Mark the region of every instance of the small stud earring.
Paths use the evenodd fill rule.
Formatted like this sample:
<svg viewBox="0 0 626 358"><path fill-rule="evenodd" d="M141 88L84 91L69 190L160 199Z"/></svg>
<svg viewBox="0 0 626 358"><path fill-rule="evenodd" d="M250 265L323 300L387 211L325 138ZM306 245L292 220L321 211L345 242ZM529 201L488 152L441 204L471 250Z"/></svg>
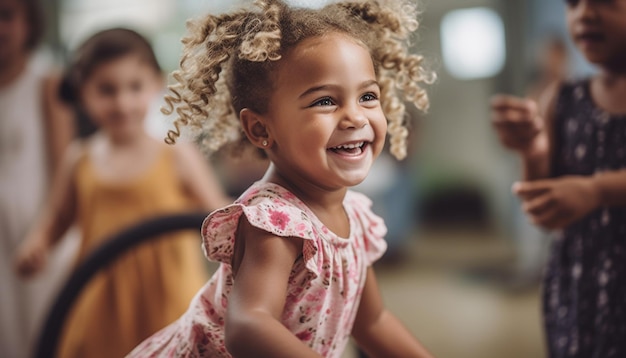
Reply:
<svg viewBox="0 0 626 358"><path fill-rule="evenodd" d="M268 141L267 140L263 140L262 142L262 146L266 147L268 145Z"/></svg>

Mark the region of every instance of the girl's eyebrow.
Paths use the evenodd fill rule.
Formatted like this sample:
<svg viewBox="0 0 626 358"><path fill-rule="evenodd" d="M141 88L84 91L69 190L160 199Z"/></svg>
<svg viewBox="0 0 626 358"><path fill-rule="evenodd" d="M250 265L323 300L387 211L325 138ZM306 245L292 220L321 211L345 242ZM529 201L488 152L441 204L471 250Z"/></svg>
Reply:
<svg viewBox="0 0 626 358"><path fill-rule="evenodd" d="M338 87L340 87L336 85L322 85L318 86L315 86L308 89L301 94L298 98L301 98L306 96L312 93ZM379 86L378 82L375 80L367 80L369 81L365 81L359 85L358 89L361 89L369 87L373 85Z"/></svg>

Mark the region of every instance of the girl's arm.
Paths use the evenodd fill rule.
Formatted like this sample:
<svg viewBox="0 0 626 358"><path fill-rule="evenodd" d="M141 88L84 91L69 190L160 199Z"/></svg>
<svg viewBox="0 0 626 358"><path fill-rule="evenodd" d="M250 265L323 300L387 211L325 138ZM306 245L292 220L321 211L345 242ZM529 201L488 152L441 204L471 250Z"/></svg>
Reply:
<svg viewBox="0 0 626 358"><path fill-rule="evenodd" d="M239 225L236 249L233 261L234 284L229 299L225 327L225 337L227 349L232 356L238 358L243 357L270 358L321 357L304 344L279 321L284 308L289 276L295 261L302 252L303 240L295 238L281 238L251 226L243 217Z"/></svg>
<svg viewBox="0 0 626 358"><path fill-rule="evenodd" d="M397 318L384 307L373 269L368 267L367 277L352 333L358 345L372 358L400 357L405 358L428 358L432 356L413 336Z"/></svg>
<svg viewBox="0 0 626 358"><path fill-rule="evenodd" d="M73 174L83 149L81 143L70 144L63 161L54 176L48 199L38 220L34 224L23 243L19 248L16 257L15 265L18 273L26 278L32 276L45 267L47 253L60 239L74 222L76 217L76 195Z"/></svg>
<svg viewBox="0 0 626 358"><path fill-rule="evenodd" d="M65 153L74 135L75 130L74 125L74 113L71 108L64 104L59 96L60 77L53 75L48 77L44 80L43 91L43 102L45 126L47 136L46 140L48 152L49 171L52 178L62 161Z"/></svg>
<svg viewBox="0 0 626 358"><path fill-rule="evenodd" d="M626 206L626 168L622 170L601 172L591 176L566 176L558 178L516 183L513 188L514 192L523 200L522 206L532 222L547 229L561 229L580 219L592 211L601 207Z"/></svg>
<svg viewBox="0 0 626 358"><path fill-rule="evenodd" d="M224 192L220 182L207 161L195 147L188 143L180 142L174 145L178 165L179 175L186 189L190 194L198 203L202 209L209 211L225 206L233 202Z"/></svg>
<svg viewBox="0 0 626 358"><path fill-rule="evenodd" d="M538 112L541 122L541 131L536 140L538 150L534 153L529 153L526 155L522 155L522 171L524 180L533 180L547 178L551 175L552 158L554 149L554 121L556 100L561 83L558 81L547 87L538 100L537 107Z"/></svg>
<svg viewBox="0 0 626 358"><path fill-rule="evenodd" d="M595 174L591 179L598 194L599 207L626 206L626 169L622 169L615 171L608 171Z"/></svg>

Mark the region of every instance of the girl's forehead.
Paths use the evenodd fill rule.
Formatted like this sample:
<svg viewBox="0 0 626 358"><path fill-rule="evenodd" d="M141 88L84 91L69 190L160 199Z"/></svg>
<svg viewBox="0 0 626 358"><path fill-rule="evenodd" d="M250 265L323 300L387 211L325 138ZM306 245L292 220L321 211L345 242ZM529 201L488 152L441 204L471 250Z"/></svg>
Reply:
<svg viewBox="0 0 626 358"><path fill-rule="evenodd" d="M117 75L122 75L121 77L135 78L144 77L150 77L154 75L154 71L149 63L138 54L129 53L121 56L101 61L94 64L90 72L86 78L86 80L97 78L101 80L108 77L112 78Z"/></svg>
<svg viewBox="0 0 626 358"><path fill-rule="evenodd" d="M152 67L148 60L145 59L141 54L134 52L130 52L125 54L121 54L117 56L113 56L109 58L102 59L94 56L91 60L92 64L87 64L87 68L91 68L92 72L102 68L121 67Z"/></svg>
<svg viewBox="0 0 626 358"><path fill-rule="evenodd" d="M299 61L309 59L313 56L319 56L319 51L323 46L328 45L339 47L344 46L356 45L362 48L368 52L370 52L368 48L362 41L347 34L339 32L331 32L326 34L317 36L309 37L301 41L283 54L281 61L285 62L294 60ZM329 55L327 52L325 55ZM330 54L332 57L333 53Z"/></svg>
<svg viewBox="0 0 626 358"><path fill-rule="evenodd" d="M275 85L283 85L292 86L296 83L304 84L308 80L316 82L321 80L325 81L344 76L349 72L353 73L360 72L359 77L375 77L375 67L368 48L351 37L341 34L337 34L330 36L315 37L305 40L284 55L279 62L274 75Z"/></svg>
<svg viewBox="0 0 626 358"><path fill-rule="evenodd" d="M290 56L286 56L287 59L292 59L302 61L310 60L320 56L327 56L331 58L335 58L339 56L340 52L347 51L355 56L364 56L371 59L371 53L369 48L361 41L349 35L342 33L333 32L323 36L312 37L303 41L297 46L293 50Z"/></svg>

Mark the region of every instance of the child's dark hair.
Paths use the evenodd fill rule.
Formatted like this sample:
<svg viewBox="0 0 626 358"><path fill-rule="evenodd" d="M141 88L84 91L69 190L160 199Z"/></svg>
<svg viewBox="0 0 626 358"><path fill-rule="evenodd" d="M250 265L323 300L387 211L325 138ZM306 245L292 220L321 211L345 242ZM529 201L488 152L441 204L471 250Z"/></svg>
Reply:
<svg viewBox="0 0 626 358"><path fill-rule="evenodd" d="M406 157L407 120L404 105L398 93L421 110L426 110L430 101L420 83L431 83L436 76L424 69L421 56L408 53L407 42L411 33L418 28L417 11L414 4L407 0L369 1L343 1L328 5L321 9L297 8L288 6L281 0L258 0L254 2L258 9L242 9L236 12L220 15L209 15L202 19L188 23L189 36L183 38L184 50L179 69L171 74L177 83L169 86L170 93L165 98L167 105L162 111L166 114L176 113L175 129L168 131L167 143L174 143L185 125L199 130L199 141L210 151L214 151L229 143L243 145L247 143L240 127L238 113L244 107L263 114L272 91L272 72L281 55L305 39L324 35L330 32L343 33L360 41L370 50L381 89L381 103L389 124L390 150L399 159Z"/></svg>
<svg viewBox="0 0 626 358"><path fill-rule="evenodd" d="M100 65L125 56L132 55L137 55L157 73L162 71L149 41L139 33L133 30L124 28L113 28L98 32L86 40L74 53L63 80L61 91L61 97L66 101L70 103L77 104L79 100L79 92L85 81L93 72Z"/></svg>

